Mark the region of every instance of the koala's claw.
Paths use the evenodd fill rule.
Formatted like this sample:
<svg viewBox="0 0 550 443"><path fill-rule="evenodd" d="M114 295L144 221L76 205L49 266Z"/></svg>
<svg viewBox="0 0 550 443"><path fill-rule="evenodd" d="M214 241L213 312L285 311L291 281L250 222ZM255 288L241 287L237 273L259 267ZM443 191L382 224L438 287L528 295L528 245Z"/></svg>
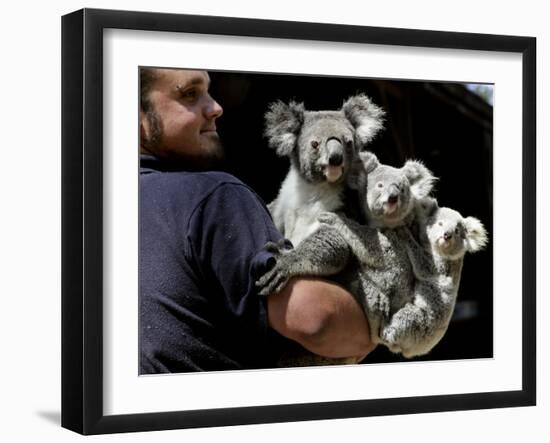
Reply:
<svg viewBox="0 0 550 443"><path fill-rule="evenodd" d="M278 293L283 289L289 279L289 278L284 271L280 262L281 255L289 253L293 248L292 243L287 239L284 238L276 242L267 242L263 249L268 252L274 255L275 262L274 266L255 282L256 287L258 287L260 295L266 296L272 293Z"/></svg>
<svg viewBox="0 0 550 443"><path fill-rule="evenodd" d="M265 244L264 249L266 251L273 254L280 254L280 248L278 244L278 243L273 242L269 242Z"/></svg>
<svg viewBox="0 0 550 443"><path fill-rule="evenodd" d="M285 286L289 279L280 269L276 264L273 269L264 274L261 278L256 281L256 286L260 288L259 295L266 296L273 293L279 293Z"/></svg>
<svg viewBox="0 0 550 443"><path fill-rule="evenodd" d="M279 255L285 251L287 251L293 249L293 246L290 240L284 238L276 242L267 242L263 249L270 253L274 254Z"/></svg>

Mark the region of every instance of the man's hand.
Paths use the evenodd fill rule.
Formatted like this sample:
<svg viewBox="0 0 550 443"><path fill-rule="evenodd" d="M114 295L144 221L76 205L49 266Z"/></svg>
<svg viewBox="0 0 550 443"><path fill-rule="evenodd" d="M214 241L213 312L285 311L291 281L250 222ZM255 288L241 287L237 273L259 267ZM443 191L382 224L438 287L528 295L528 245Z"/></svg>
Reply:
<svg viewBox="0 0 550 443"><path fill-rule="evenodd" d="M375 348L370 338L369 325L362 308L350 293L334 283L319 279L309 278L292 278L280 293L275 293L268 296L268 317L270 325L282 335L299 343L309 351L325 357L334 358L354 357L362 359Z"/></svg>

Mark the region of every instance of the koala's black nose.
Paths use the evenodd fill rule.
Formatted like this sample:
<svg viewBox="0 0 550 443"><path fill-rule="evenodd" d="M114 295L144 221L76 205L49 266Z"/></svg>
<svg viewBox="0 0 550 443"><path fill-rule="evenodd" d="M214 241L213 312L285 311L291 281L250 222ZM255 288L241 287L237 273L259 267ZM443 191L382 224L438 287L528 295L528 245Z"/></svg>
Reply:
<svg viewBox="0 0 550 443"><path fill-rule="evenodd" d="M444 233L444 238L446 241L451 239L453 235L454 234L450 231L448 231Z"/></svg>
<svg viewBox="0 0 550 443"><path fill-rule="evenodd" d="M341 153L337 152L330 154L329 159L329 165L334 166L338 166L342 165L343 161L343 156Z"/></svg>
<svg viewBox="0 0 550 443"><path fill-rule="evenodd" d="M393 204L397 203L398 199L398 195L394 194L393 194L388 197L388 203Z"/></svg>

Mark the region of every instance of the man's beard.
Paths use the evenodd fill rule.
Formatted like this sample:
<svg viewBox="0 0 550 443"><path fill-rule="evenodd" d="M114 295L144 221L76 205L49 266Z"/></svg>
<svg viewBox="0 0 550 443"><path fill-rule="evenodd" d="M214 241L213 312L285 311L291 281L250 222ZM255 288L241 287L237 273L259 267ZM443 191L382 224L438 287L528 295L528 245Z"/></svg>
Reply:
<svg viewBox="0 0 550 443"><path fill-rule="evenodd" d="M148 120L150 129L150 135L146 138L142 138L141 145L145 151L162 159L169 161L174 168L192 171L202 171L222 169L225 163L225 153L220 139L217 133L214 132L204 137L208 137L208 145L201 149L199 153L188 154L184 152L167 149L162 143L163 135L163 130L161 121L158 115L155 111L150 110L145 113Z"/></svg>

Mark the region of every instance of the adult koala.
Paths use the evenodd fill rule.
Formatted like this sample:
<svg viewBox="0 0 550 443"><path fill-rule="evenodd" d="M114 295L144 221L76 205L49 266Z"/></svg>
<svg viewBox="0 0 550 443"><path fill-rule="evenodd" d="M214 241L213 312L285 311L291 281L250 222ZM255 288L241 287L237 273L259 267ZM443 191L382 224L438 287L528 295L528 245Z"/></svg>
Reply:
<svg viewBox="0 0 550 443"><path fill-rule="evenodd" d="M320 227L293 250L284 249L281 245L267 244L267 249L276 254L276 262L273 268L259 279L260 293L266 295L282 290L289 278L296 276L329 276L349 290L364 308L369 322L372 342L384 344L394 352L401 352L400 343L389 343L384 336L384 328L399 310L411 302L416 281L407 249L402 245L402 236L398 234L397 229L406 229L414 217L414 209L431 191L434 179L432 173L419 162L409 161L401 168L381 165L373 153L361 152L360 158L364 168L359 170L357 180L362 207L370 225L362 225L336 213L324 213L319 217ZM303 364L317 364L326 363L326 359L316 360L310 356L302 358ZM297 366L299 360L290 363Z"/></svg>
<svg viewBox="0 0 550 443"><path fill-rule="evenodd" d="M338 111L307 111L302 103L291 102L287 104L279 101L271 105L265 116L266 124L265 134L268 139L269 146L275 149L277 155L290 158L290 169L275 200L268 205L276 226L284 236L296 245L319 227L317 219L321 212L342 210L343 204L343 194L346 177L359 151L370 142L383 126L384 111L377 106L363 93L349 98Z"/></svg>

